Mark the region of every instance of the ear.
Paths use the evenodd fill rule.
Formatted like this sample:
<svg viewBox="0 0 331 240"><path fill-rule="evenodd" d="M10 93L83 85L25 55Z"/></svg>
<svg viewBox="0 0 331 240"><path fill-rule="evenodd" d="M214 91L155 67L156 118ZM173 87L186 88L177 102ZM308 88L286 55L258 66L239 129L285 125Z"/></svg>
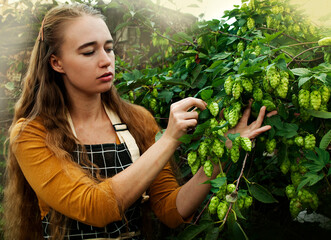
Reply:
<svg viewBox="0 0 331 240"><path fill-rule="evenodd" d="M63 68L62 65L61 61L58 57L53 54L52 54L49 61L50 64L53 69L54 70L60 73L65 73Z"/></svg>

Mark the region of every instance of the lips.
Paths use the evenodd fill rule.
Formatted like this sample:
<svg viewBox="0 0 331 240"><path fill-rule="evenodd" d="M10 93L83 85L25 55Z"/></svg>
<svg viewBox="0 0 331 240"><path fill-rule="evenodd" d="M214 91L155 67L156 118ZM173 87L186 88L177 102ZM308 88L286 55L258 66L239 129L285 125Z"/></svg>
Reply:
<svg viewBox="0 0 331 240"><path fill-rule="evenodd" d="M106 81L111 81L113 77L113 73L111 72L107 72L105 73L99 77L98 78L99 80Z"/></svg>

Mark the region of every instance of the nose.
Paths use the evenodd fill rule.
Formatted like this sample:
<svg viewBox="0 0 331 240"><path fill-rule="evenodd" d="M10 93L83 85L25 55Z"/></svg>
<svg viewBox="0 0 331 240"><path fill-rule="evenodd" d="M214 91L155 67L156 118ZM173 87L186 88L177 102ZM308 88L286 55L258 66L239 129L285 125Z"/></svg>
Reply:
<svg viewBox="0 0 331 240"><path fill-rule="evenodd" d="M104 68L102 67L107 67L111 65L112 65L112 64L114 60L113 55L114 55L113 52L109 53L108 53L103 49L100 54L99 63L99 67Z"/></svg>

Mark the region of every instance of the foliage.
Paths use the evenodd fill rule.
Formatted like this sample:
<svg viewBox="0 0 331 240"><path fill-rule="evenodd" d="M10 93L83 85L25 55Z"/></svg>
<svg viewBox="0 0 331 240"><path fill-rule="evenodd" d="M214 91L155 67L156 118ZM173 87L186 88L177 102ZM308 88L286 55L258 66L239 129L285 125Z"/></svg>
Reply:
<svg viewBox="0 0 331 240"><path fill-rule="evenodd" d="M208 182L212 186L211 191L200 210L195 222L171 239L217 239L221 236L226 239L250 238L254 227L250 222L262 222L260 213L257 218L255 213L262 209L270 222L272 214L278 208L287 209L287 213L281 216L296 218L302 210L321 213L329 217L331 163L329 155L331 135L330 129L331 48L327 40L319 41L328 35L318 35L330 31L314 26L286 0L252 0L226 12L222 20L198 21L185 31L167 22L158 22L162 12L147 0L143 0L143 8L132 1L112 1L110 5L97 4L106 16L112 8L121 13L120 21L111 27L115 40L115 49L120 46L120 39L128 27L135 27L136 36L148 35L147 41L139 41L127 48L125 55L116 59L117 70L115 83L123 98L145 107L151 111L162 128L166 128L170 104L188 96L203 98L208 104L208 109L200 113L198 126L180 139L183 143L176 154L182 177L186 180L202 165L208 176L214 165L219 164L223 172L215 179ZM20 12L10 9L2 15L2 26L10 22L14 26L25 26L25 22L34 22L23 30L16 28L15 37L21 37L23 32L30 37L31 42L20 43L16 51L8 50L1 61L6 63L5 69L1 69L1 83L8 97L14 99L19 95L21 80L27 65L31 43L36 38L42 14L57 2L50 4L22 1L29 7ZM277 110L279 115L264 120L264 124L273 126L271 130L251 142L237 135L226 135L227 129L234 127L253 98L251 122L255 120L262 105L266 105L268 111ZM225 144L227 139L233 144L232 151ZM206 144L213 144L212 148L205 148ZM10 28L4 28L0 30L5 33Z"/></svg>

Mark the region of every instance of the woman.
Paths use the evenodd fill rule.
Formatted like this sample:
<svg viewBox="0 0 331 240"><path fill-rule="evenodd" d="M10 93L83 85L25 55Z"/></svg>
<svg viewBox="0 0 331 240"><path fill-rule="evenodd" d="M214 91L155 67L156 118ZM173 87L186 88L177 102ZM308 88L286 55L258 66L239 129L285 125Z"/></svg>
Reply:
<svg viewBox="0 0 331 240"><path fill-rule="evenodd" d="M158 126L147 110L121 100L113 84L115 73L115 59L113 49L113 40L102 15L97 11L85 5L64 5L53 8L46 14L33 50L21 97L16 105L13 123L10 129L10 143L7 167L7 180L5 194L5 218L7 239L110 239L142 239L139 230L140 215L138 207L142 199L149 199L152 208L161 221L171 227L175 227L184 222L188 221L209 192L210 186L201 183L208 180L202 169L189 181L180 188L177 183L168 161L180 143L178 139L190 128L197 124L198 112L188 110L194 108L205 109L206 103L199 99L188 98L171 105L168 127L162 137L154 144L154 137L158 130ZM260 112L257 121L247 127L247 120L250 112L248 107L239 125L230 131L252 138L263 132L269 130L270 126L261 127L265 112L264 106ZM218 174L219 169L215 168L212 178Z"/></svg>

